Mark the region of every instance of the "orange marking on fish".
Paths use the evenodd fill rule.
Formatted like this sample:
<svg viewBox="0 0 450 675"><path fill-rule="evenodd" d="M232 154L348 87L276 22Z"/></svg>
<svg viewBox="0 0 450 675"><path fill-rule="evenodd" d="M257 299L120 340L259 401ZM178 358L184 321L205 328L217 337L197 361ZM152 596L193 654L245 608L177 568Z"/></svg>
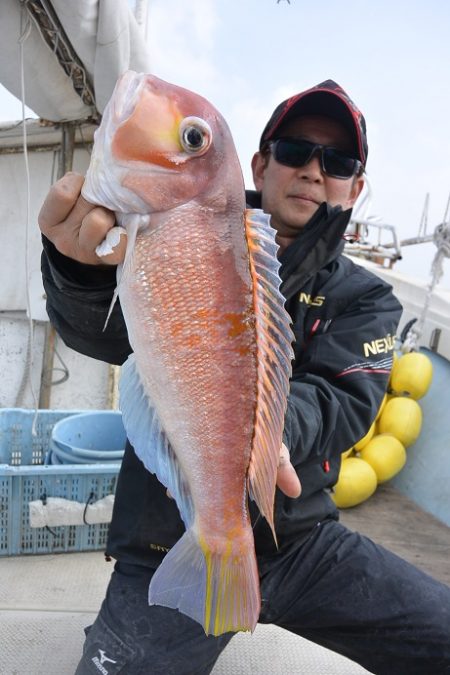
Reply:
<svg viewBox="0 0 450 675"><path fill-rule="evenodd" d="M182 117L175 103L167 99L165 103L163 119L165 124L161 124L162 111L155 112L155 95L144 90L141 98L129 118L119 126L112 141L112 152L117 159L127 161L140 161L154 164L168 168L172 168L177 164L175 153L182 151L178 136L178 127ZM166 116L173 122L168 127Z"/></svg>
<svg viewBox="0 0 450 675"><path fill-rule="evenodd" d="M242 313L224 313L223 318L229 321L231 325L229 329L228 335L231 337L237 337L242 334L250 330L254 332L254 322L251 322L250 317L250 312L246 311L248 312Z"/></svg>

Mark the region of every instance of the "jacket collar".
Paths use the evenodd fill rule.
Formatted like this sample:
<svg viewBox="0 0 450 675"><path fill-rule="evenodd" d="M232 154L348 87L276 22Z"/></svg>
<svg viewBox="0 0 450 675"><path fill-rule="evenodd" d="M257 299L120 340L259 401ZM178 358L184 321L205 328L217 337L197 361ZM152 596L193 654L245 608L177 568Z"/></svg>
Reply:
<svg viewBox="0 0 450 675"><path fill-rule="evenodd" d="M287 300L301 288L308 279L341 254L345 244L343 237L353 209L343 211L340 206L332 207L324 201L310 220L300 232L296 239L287 247L280 257L281 268L279 273L282 281L280 290ZM247 203L252 208L261 208L260 192L247 191Z"/></svg>

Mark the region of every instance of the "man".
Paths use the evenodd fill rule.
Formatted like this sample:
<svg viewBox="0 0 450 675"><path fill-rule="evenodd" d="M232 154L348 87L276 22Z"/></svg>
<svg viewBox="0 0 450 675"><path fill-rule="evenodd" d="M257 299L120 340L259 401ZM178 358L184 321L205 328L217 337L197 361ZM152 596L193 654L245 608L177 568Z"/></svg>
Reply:
<svg viewBox="0 0 450 675"><path fill-rule="evenodd" d="M394 333L402 310L387 284L341 255L344 234L353 206L363 186L363 173L367 158L366 121L343 89L329 80L278 105L265 128L252 163L256 192L248 193L248 203L270 213L280 247L282 290L293 323L295 355L275 499L275 527L280 548L276 549L267 523L250 503L261 583L262 605L260 622L274 623L347 656L376 674L450 673L450 590L368 539L341 526L329 493L338 477L341 454L364 435L376 415L388 381L393 354L364 357L364 344ZM108 658L107 673L207 674L233 634L207 638L200 626L179 612L147 603L148 584L164 555L184 532L176 505L156 478L145 470L131 448L127 446L119 478L107 552L118 561L99 615L88 633L77 675L99 672L100 655ZM123 363L131 350L119 305L115 308L105 333L102 329L115 284L115 271L104 262L117 263L123 258L123 243L106 260L97 258L95 248L114 224L114 214L88 204L79 195L83 178L69 174L51 190L39 217L44 241L43 272L50 318L66 343L74 349L112 363Z"/></svg>

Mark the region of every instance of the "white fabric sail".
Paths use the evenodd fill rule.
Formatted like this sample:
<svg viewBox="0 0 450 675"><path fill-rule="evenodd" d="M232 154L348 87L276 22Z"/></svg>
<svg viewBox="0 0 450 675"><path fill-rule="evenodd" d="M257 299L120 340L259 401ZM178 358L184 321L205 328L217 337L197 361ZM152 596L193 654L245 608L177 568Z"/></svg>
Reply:
<svg viewBox="0 0 450 675"><path fill-rule="evenodd" d="M23 63L25 79L25 103L40 117L55 122L81 120L95 115L96 110L102 113L119 76L127 69L150 72L149 58L143 35L126 0L78 0L72 3L65 0L52 0L51 7L61 25L65 35L57 36L57 40L68 40L82 65L93 88L94 100L91 104L84 102L73 86L71 78L66 74L57 57L33 17L33 13L18 0L3 0L0 4L0 81L12 94L21 100L21 56L20 43L23 42ZM35 14L50 4L42 0L29 5L35 5ZM47 30L47 37L54 38L57 33Z"/></svg>

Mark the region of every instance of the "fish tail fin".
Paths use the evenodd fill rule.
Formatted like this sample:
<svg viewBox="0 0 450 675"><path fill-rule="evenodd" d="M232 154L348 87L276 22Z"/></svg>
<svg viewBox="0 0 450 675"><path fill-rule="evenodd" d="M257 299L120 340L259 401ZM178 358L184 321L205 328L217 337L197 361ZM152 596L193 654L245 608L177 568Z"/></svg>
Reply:
<svg viewBox="0 0 450 675"><path fill-rule="evenodd" d="M202 625L207 635L220 635L227 632L247 631L255 629L260 611L260 602L259 579L252 536L245 539L241 547L237 550L235 541L229 543L220 551L212 551L205 542L199 541L191 527L166 556L152 578L149 589L149 604L157 604L176 609L190 617Z"/></svg>

